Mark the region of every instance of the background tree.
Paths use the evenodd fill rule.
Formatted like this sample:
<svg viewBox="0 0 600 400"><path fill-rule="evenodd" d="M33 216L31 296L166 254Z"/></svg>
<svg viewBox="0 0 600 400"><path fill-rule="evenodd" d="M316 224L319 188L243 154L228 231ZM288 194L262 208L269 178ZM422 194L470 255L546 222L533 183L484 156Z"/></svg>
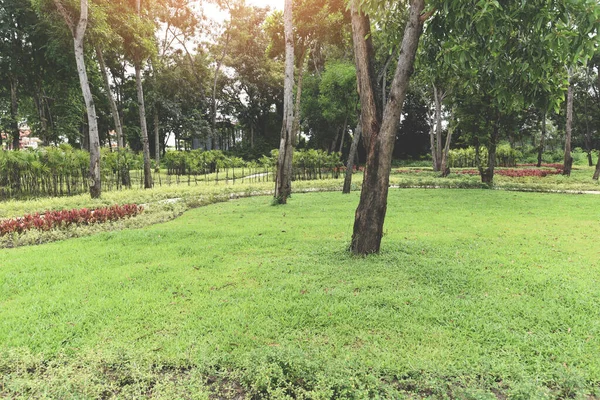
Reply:
<svg viewBox="0 0 600 400"><path fill-rule="evenodd" d="M294 133L293 129L294 125L293 102L294 68L294 53L292 7L292 0L285 0L284 17L284 24L286 48L285 65L284 96L284 104L283 108L284 114L281 133L281 137L277 167L276 183L274 197L281 204L286 204L287 200L291 193L292 165Z"/></svg>

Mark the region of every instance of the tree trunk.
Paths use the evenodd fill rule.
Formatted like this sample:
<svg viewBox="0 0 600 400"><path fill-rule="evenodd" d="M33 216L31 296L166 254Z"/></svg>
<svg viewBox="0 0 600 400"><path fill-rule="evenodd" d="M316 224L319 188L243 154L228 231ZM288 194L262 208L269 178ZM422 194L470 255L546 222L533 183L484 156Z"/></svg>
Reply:
<svg viewBox="0 0 600 400"><path fill-rule="evenodd" d="M448 165L448 159L451 141L454 129L449 126L445 144L442 155L442 159L441 163L440 168L442 175L442 177L447 177L450 173L450 169Z"/></svg>
<svg viewBox="0 0 600 400"><path fill-rule="evenodd" d="M17 92L18 82L17 78L11 74L10 81L11 109L11 120L12 142L12 149L16 151L20 150L20 130L18 118L18 96Z"/></svg>
<svg viewBox="0 0 600 400"><path fill-rule="evenodd" d="M436 149L435 142L435 119L434 119L430 121L431 123L429 134L430 140L430 145L432 160L432 167L434 171L436 171L437 165Z"/></svg>
<svg viewBox="0 0 600 400"><path fill-rule="evenodd" d="M341 141L340 143L339 150L340 155L342 154L344 143L344 141L347 129L348 114L346 114L343 126Z"/></svg>
<svg viewBox="0 0 600 400"><path fill-rule="evenodd" d="M542 123L541 136L539 145L538 150L538 156L537 167L540 168L542 163L542 158L545 144L546 132L546 126L547 128L546 122L547 112L548 111L544 110L542 119Z"/></svg>
<svg viewBox="0 0 600 400"><path fill-rule="evenodd" d="M442 104L442 95L435 85L434 83L433 85L435 101L435 122L436 130L435 134L436 152L436 163L434 171L441 171L443 172L441 167L442 159L442 114L441 110Z"/></svg>
<svg viewBox="0 0 600 400"><path fill-rule="evenodd" d="M99 198L101 194L100 152L99 136L95 106L89 83L85 64L84 37L87 26L88 18L88 4L87 0L80 0L80 17L76 28L74 27L69 15L59 6L60 0L55 0L65 20L71 29L73 35L75 56L78 74L87 113L90 158L89 181L90 194L92 198Z"/></svg>
<svg viewBox="0 0 600 400"><path fill-rule="evenodd" d="M296 89L296 95L294 109L294 123L293 127L294 137L294 146L298 145L300 138L300 115L301 97L303 85L303 77L305 65L306 49L303 49L301 56L298 72L298 75Z"/></svg>
<svg viewBox="0 0 600 400"><path fill-rule="evenodd" d="M117 150L123 148L123 132L120 118L117 105L113 96L110 84L108 73L100 46L96 44L95 48L98 61L99 65L102 75L106 93L108 99L112 117L115 128L115 132L117 133Z"/></svg>
<svg viewBox="0 0 600 400"><path fill-rule="evenodd" d="M359 123L356 128L351 147L348 159L343 189L343 193L346 194L350 193L351 189L351 185L353 172L355 161L357 159L358 145L360 140L362 128L360 122Z"/></svg>
<svg viewBox="0 0 600 400"><path fill-rule="evenodd" d="M563 175L570 176L573 160L571 153L572 124L573 116L573 85L574 84L570 83L568 88L567 97L567 111L566 128L565 149L563 171Z"/></svg>
<svg viewBox="0 0 600 400"><path fill-rule="evenodd" d="M593 179L597 181L600 177L600 152L599 154L598 161L596 165L595 172L593 176Z"/></svg>
<svg viewBox="0 0 600 400"><path fill-rule="evenodd" d="M155 148L155 172L159 173L160 167L160 145L161 141L160 140L159 123L158 106L155 105L154 110L154 126Z"/></svg>
<svg viewBox="0 0 600 400"><path fill-rule="evenodd" d="M494 171L496 163L496 157L497 143L499 135L499 124L500 118L498 115L496 119L493 123L493 127L492 134L490 138L490 142L488 148L488 161L487 168L483 169L479 155L479 143L477 139L476 143L476 163L480 173L482 183L492 186L494 177Z"/></svg>
<svg viewBox="0 0 600 400"><path fill-rule="evenodd" d="M409 17L405 29L399 58L384 112L380 130L377 120L373 118L376 114L376 107L374 103L374 92L369 93L364 90L364 81L373 82L374 74L369 74L368 41L361 28L362 24L369 22L368 17L359 15L356 0L351 4L352 23L359 92L361 103L361 117L363 133L370 137L360 202L356 212L351 247L352 253L364 255L378 252L380 248L387 205L387 198L389 187L389 177L396 130L398 126L403 104L406 94L422 29L420 17L424 7L424 0L412 0Z"/></svg>
<svg viewBox="0 0 600 400"><path fill-rule="evenodd" d="M230 39L230 33L228 28L227 33L226 39L221 56L217 62L215 68L213 83L212 93L211 122L211 136L214 141L217 135L216 128L217 101L216 97L217 93L217 88L219 73L224 59L227 53L227 49Z"/></svg>
<svg viewBox="0 0 600 400"><path fill-rule="evenodd" d="M144 170L144 189L152 188L152 182L151 169L149 145L144 98L141 69L140 62L135 63L136 82L139 114L143 148Z"/></svg>
<svg viewBox="0 0 600 400"><path fill-rule="evenodd" d="M291 193L292 166L294 133L293 95L294 73L294 47L292 17L292 0L285 0L284 13L284 26L286 47L285 70L284 93L284 115L282 127L276 178L275 197L279 204L286 204L287 200Z"/></svg>
<svg viewBox="0 0 600 400"><path fill-rule="evenodd" d="M142 64L142 60L135 60L134 65L136 77L136 84L138 103L138 108L140 120L140 124L142 139L144 166L144 188L148 189L153 187L151 172L151 168L149 144L145 106L142 82L142 75L141 70ZM136 9L139 17L141 14L141 0L136 0Z"/></svg>

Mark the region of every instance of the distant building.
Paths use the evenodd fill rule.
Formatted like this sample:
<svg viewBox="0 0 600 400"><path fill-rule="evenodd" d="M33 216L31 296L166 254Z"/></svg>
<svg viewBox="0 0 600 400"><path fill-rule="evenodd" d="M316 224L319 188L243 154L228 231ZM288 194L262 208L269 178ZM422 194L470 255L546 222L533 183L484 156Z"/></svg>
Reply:
<svg viewBox="0 0 600 400"><path fill-rule="evenodd" d="M39 138L30 136L32 132L28 126L22 126L20 129L20 139L19 141L20 145L20 149L26 149L30 148L33 149L37 149L42 142ZM2 148L5 150L12 150L12 139L11 135L4 132L0 133L2 140Z"/></svg>

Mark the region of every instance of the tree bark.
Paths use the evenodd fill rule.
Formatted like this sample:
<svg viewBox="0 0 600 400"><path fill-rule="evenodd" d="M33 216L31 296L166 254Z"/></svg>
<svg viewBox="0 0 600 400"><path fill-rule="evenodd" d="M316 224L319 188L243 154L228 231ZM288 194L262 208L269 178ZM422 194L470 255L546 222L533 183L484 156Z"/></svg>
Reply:
<svg viewBox="0 0 600 400"><path fill-rule="evenodd" d="M12 150L16 151L20 150L20 130L18 118L18 93L17 95L18 82L17 78L11 74L10 79L11 110L10 114L11 116L12 146Z"/></svg>
<svg viewBox="0 0 600 400"><path fill-rule="evenodd" d="M500 119L499 114L493 124L492 134L490 138L490 142L488 148L488 159L487 168L483 169L479 155L479 140L476 141L476 162L480 175L482 183L492 186L494 177L494 171L496 163L496 156L497 144L499 136L499 125Z"/></svg>
<svg viewBox="0 0 600 400"><path fill-rule="evenodd" d="M144 166L144 188L148 189L152 187L153 183L152 182L151 169L149 143L144 98L142 82L141 66L139 62L135 62L136 83L138 103L138 107L142 139Z"/></svg>
<svg viewBox="0 0 600 400"><path fill-rule="evenodd" d="M71 16L60 0L53 0L59 12L63 17L73 36L74 50L79 79L86 108L88 123L88 131L90 158L89 181L90 194L92 198L99 198L101 194L100 149L99 136L95 106L89 83L85 64L84 39L88 21L88 0L80 0L80 16L76 26Z"/></svg>
<svg viewBox="0 0 600 400"><path fill-rule="evenodd" d="M546 122L547 112L548 111L544 110L542 120L542 125L540 143L538 149L538 156L537 167L540 168L542 163L542 158L544 149L546 133L546 126L547 128Z"/></svg>
<svg viewBox="0 0 600 400"><path fill-rule="evenodd" d="M343 189L343 194L349 194L351 190L351 186L353 171L356 158L357 160L358 145L360 140L362 129L360 121L356 128L351 147L348 159Z"/></svg>
<svg viewBox="0 0 600 400"><path fill-rule="evenodd" d="M117 149L123 149L123 132L120 118L117 105L113 96L112 93L109 76L100 46L96 44L95 49L99 65L102 75L106 93L108 99L112 117L115 128L117 135Z"/></svg>
<svg viewBox="0 0 600 400"><path fill-rule="evenodd" d="M158 106L155 105L154 110L154 127L155 149L155 172L159 173L160 167L160 143L161 143L160 139L158 107Z"/></svg>
<svg viewBox="0 0 600 400"><path fill-rule="evenodd" d="M276 183L275 192L274 196L279 204L286 204L291 192L292 166L294 133L293 95L294 73L294 50L292 12L292 0L285 0L284 13L284 27L286 48L285 67L284 96L284 115L282 127L277 168Z"/></svg>
<svg viewBox="0 0 600 400"><path fill-rule="evenodd" d="M450 147L451 142L454 129L449 126L445 144L442 155L442 160L440 165L440 169L442 176L443 177L447 177L450 173L450 169L448 165L448 159Z"/></svg>
<svg viewBox="0 0 600 400"><path fill-rule="evenodd" d="M296 95L294 109L294 123L293 127L294 137L294 147L298 145L300 138L300 115L301 97L303 85L303 77L305 65L306 53L306 49L303 49L298 70L298 75L296 87Z"/></svg>
<svg viewBox="0 0 600 400"><path fill-rule="evenodd" d="M354 45L357 62L357 76L361 105L361 117L363 133L369 137L369 144L360 202L356 211L351 247L351 251L355 254L365 255L379 251L383 234L383 227L387 206L387 198L389 187L389 177L396 130L398 126L403 104L406 94L422 29L421 14L424 7L424 0L411 0L409 19L405 28L398 62L385 108L380 129L376 116L376 107L374 101L374 92L365 92L363 85L367 82L373 82L374 74L369 74L368 41L360 28L363 23L368 22L368 17L359 15L356 1L353 1L351 9Z"/></svg>
<svg viewBox="0 0 600 400"><path fill-rule="evenodd" d="M595 172L594 171L593 179L597 181L600 177L600 152L599 154L598 161L596 165Z"/></svg>
<svg viewBox="0 0 600 400"><path fill-rule="evenodd" d="M344 143L345 136L347 129L347 125L348 115L346 114L342 130L342 135L340 143L339 150L340 155L342 154Z"/></svg>
<svg viewBox="0 0 600 400"><path fill-rule="evenodd" d="M571 155L571 145L572 131L573 109L573 85L574 84L570 83L568 88L567 97L567 109L566 128L565 149L564 156L563 175L570 176L572 167L573 159Z"/></svg>
<svg viewBox="0 0 600 400"><path fill-rule="evenodd" d="M430 126L429 135L430 141L430 145L432 160L432 167L434 171L436 171L437 165L436 147L435 142L435 117L432 119L430 119L431 124Z"/></svg>
<svg viewBox="0 0 600 400"><path fill-rule="evenodd" d="M442 117L441 113L442 101L442 95L438 88L433 84L435 103L435 124L436 128L435 132L436 156L436 164L433 171L442 171L441 162L442 164Z"/></svg>

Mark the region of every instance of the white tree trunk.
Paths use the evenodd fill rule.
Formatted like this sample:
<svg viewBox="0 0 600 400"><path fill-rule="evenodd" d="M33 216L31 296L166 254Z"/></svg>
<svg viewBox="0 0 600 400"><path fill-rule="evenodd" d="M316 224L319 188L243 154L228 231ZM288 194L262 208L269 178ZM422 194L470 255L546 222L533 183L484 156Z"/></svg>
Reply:
<svg viewBox="0 0 600 400"><path fill-rule="evenodd" d="M292 10L292 0L285 0L284 15L284 26L286 49L285 69L284 92L284 115L282 127L276 178L275 197L280 204L285 204L291 192L292 167L294 131L293 97L294 71L294 50L293 33Z"/></svg>
<svg viewBox="0 0 600 400"><path fill-rule="evenodd" d="M81 8L79 21L77 27L73 30L74 50L78 74L86 109L88 119L90 158L89 181L90 194L92 198L98 198L101 194L100 153L99 136L95 106L90 87L85 64L84 43L84 37L87 26L88 16L88 4L87 0L80 0L80 6ZM70 20L66 19L68 24Z"/></svg>

